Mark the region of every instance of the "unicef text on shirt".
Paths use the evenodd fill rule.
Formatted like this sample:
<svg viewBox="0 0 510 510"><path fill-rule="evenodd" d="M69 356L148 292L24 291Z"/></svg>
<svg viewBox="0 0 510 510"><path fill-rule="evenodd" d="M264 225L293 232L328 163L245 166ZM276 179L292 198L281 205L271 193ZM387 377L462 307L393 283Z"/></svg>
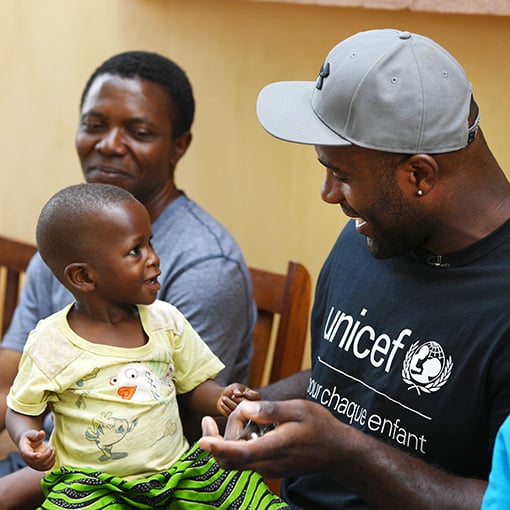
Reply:
<svg viewBox="0 0 510 510"><path fill-rule="evenodd" d="M385 362L384 371L389 372L398 349L402 349L406 346L401 341L412 334L412 330L406 328L402 330L396 338L392 339L388 334L384 333L378 335L373 327L369 325L360 326L361 324L359 320L355 321L353 317L341 311L331 307L324 330L324 339L331 343L339 334L340 325L344 327L342 336L337 346L347 352L351 351L354 356L360 359L369 358L370 363L376 368L381 367ZM363 308L360 313L360 317L365 317L368 310Z"/></svg>

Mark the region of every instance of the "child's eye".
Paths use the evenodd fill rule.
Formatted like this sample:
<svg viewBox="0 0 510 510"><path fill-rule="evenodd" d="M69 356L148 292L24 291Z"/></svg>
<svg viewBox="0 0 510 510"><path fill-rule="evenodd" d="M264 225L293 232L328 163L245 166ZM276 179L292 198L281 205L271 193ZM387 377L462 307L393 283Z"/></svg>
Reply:
<svg viewBox="0 0 510 510"><path fill-rule="evenodd" d="M141 254L141 250L140 247L137 247L130 250L129 255L135 256L139 256Z"/></svg>
<svg viewBox="0 0 510 510"><path fill-rule="evenodd" d="M134 133L137 137L142 138L147 138L151 136L152 134L152 133L146 130L140 129L136 130L135 129Z"/></svg>

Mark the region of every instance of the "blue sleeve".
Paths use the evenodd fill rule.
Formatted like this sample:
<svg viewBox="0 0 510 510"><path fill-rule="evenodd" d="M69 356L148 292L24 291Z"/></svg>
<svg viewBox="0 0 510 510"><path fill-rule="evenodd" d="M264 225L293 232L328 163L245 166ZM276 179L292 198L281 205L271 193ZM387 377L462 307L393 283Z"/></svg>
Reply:
<svg viewBox="0 0 510 510"><path fill-rule="evenodd" d="M494 447L491 472L490 471L488 487L482 502L481 510L498 510L510 508L510 417L507 417L498 432Z"/></svg>

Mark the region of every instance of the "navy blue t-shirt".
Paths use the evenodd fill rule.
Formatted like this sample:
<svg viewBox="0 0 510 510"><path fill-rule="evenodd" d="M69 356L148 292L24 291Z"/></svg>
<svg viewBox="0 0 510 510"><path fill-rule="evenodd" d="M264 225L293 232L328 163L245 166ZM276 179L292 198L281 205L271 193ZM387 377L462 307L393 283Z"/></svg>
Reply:
<svg viewBox="0 0 510 510"><path fill-rule="evenodd" d="M311 321L312 349L312 369L307 398L323 405L339 420L447 471L462 476L487 479L496 432L510 411L510 221L484 239L467 248L439 259L423 252L385 259L375 259L368 251L365 238L357 233L352 220L342 232L321 271L317 286ZM358 497L345 491L337 480L313 474L283 481L282 493L293 509L366 509L371 508Z"/></svg>

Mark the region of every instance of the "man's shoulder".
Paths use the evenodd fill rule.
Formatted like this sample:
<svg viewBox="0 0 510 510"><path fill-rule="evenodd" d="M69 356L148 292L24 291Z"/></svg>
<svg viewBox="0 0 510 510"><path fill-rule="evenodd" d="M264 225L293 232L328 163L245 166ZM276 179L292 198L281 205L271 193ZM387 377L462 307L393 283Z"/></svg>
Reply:
<svg viewBox="0 0 510 510"><path fill-rule="evenodd" d="M153 225L158 228L160 224L171 225L178 225L185 224L190 225L195 228L211 228L214 230L228 230L222 223L195 201L189 198L186 194L183 193L167 206L156 220Z"/></svg>
<svg viewBox="0 0 510 510"><path fill-rule="evenodd" d="M234 259L242 258L241 251L236 240L225 226L202 207L185 195L181 196L168 206L153 224L154 242L156 250L160 253L174 253L187 254L193 258L201 258L213 256L221 256Z"/></svg>
<svg viewBox="0 0 510 510"><path fill-rule="evenodd" d="M51 294L51 301L57 304L55 311L69 303L72 296L59 281L43 260L38 251L31 260L27 269L26 281L25 286L38 289L36 293L42 299L46 299L45 294Z"/></svg>

